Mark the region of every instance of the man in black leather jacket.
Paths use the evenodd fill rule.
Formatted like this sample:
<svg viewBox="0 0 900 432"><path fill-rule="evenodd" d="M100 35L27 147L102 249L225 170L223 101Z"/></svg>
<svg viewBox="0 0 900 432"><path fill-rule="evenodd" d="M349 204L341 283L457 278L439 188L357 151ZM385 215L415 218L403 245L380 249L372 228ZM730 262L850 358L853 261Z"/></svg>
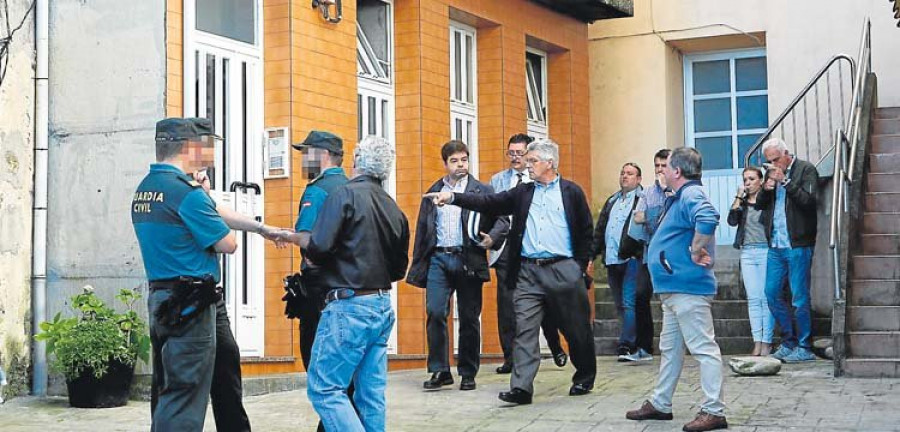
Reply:
<svg viewBox="0 0 900 432"><path fill-rule="evenodd" d="M354 152L354 169L357 175L345 185L332 191L326 200L312 230L307 252L308 258L320 266L322 284L331 290L324 295L326 305L320 320L312 353L307 392L309 399L328 431L365 430L385 430L385 390L387 378L387 344L395 319L390 297L392 283L403 278L408 264L409 228L407 218L383 188L382 183L387 177L394 159L394 152L389 143L382 138L368 137L358 144ZM352 381L356 389L354 397L358 412L353 409L346 392Z"/></svg>

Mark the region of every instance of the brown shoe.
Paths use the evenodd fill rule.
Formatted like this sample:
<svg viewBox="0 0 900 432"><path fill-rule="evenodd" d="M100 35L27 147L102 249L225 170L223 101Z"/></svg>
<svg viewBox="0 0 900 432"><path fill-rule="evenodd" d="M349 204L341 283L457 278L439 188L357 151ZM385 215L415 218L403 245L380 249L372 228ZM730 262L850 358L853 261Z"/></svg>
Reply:
<svg viewBox="0 0 900 432"><path fill-rule="evenodd" d="M626 414L626 419L633 420L673 420L673 413L665 413L656 409L649 401L645 400L640 409L629 411Z"/></svg>
<svg viewBox="0 0 900 432"><path fill-rule="evenodd" d="M729 428L725 416L717 416L701 411L694 420L684 425L682 430L686 432L696 432Z"/></svg>

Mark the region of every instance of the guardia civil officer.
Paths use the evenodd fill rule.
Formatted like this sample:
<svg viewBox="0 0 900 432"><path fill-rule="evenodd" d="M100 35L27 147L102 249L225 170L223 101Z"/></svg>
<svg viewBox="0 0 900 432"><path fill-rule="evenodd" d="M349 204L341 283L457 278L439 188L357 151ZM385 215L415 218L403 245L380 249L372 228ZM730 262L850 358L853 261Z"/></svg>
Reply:
<svg viewBox="0 0 900 432"><path fill-rule="evenodd" d="M132 205L132 219L150 285L148 304L151 342L153 350L153 383L159 395L151 405L152 431L202 431L209 400L216 354L216 332L215 285L220 279L218 253L234 253L237 247L235 236L217 211L215 204L199 183L184 173L182 162L183 156L214 147L212 125L207 119L170 118L158 122L156 128L156 161L136 191Z"/></svg>

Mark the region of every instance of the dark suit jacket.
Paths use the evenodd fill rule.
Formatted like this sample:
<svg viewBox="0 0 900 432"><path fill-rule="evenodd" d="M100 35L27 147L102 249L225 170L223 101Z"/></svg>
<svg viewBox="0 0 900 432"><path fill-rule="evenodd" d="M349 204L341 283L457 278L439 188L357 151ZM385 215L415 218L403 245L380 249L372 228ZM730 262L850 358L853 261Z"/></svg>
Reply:
<svg viewBox="0 0 900 432"><path fill-rule="evenodd" d="M426 288L428 269L437 241L437 234L435 225L437 212L431 199L423 199L420 207L415 237L412 264L408 273L407 282L415 287ZM490 274L486 256L486 251L469 238L466 234L469 219L473 213L468 210L463 210L461 216L464 256L467 274L473 277L477 277L484 281L490 281ZM494 240L493 249L499 249L505 241L509 227L507 218L484 214L480 221L479 231L487 233ZM493 189L469 175L465 193L470 194L493 194ZM428 192L439 192L443 186L443 177L430 186Z"/></svg>
<svg viewBox="0 0 900 432"><path fill-rule="evenodd" d="M785 188L786 194L786 220L792 248L811 247L815 245L817 230L817 208L819 175L814 165L806 161L796 159L788 175L790 182ZM765 221L766 225L766 234L770 245L773 237L774 216L776 197L776 192L763 189L758 193L757 202L766 209Z"/></svg>
<svg viewBox="0 0 900 432"><path fill-rule="evenodd" d="M514 289L522 260L513 257L520 257L526 224L535 189L535 182L520 185L507 191L491 195L461 194L454 194L453 205L490 214L513 216L513 222L508 235L506 248L509 248L508 289ZM573 257L585 272L592 255L592 218L589 206L582 189L575 183L561 178L560 183L563 205L572 243Z"/></svg>

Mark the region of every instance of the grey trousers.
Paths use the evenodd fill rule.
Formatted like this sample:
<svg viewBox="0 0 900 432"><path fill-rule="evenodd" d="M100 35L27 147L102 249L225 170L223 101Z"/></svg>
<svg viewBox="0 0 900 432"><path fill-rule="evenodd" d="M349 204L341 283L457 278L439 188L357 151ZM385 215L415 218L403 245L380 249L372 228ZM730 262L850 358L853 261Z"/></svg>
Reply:
<svg viewBox="0 0 900 432"><path fill-rule="evenodd" d="M590 306L580 266L572 259L566 259L551 264L539 265L523 260L514 294L514 304L516 316L516 334L513 358L513 371L510 384L511 389L518 388L532 394L534 393L533 382L540 364L539 328L546 312L557 317L560 330L569 344L572 363L576 370L572 380L574 384L583 384L593 388L596 372L596 362L593 337L590 319Z"/></svg>
<svg viewBox="0 0 900 432"><path fill-rule="evenodd" d="M158 322L155 317L160 304L171 296L170 290L157 290L150 293L148 300L150 334L153 353L153 373L152 378L159 393L155 406L151 407L152 417L151 432L188 431L202 431L210 395L216 352L215 306L211 305L188 322L177 327L169 327Z"/></svg>

